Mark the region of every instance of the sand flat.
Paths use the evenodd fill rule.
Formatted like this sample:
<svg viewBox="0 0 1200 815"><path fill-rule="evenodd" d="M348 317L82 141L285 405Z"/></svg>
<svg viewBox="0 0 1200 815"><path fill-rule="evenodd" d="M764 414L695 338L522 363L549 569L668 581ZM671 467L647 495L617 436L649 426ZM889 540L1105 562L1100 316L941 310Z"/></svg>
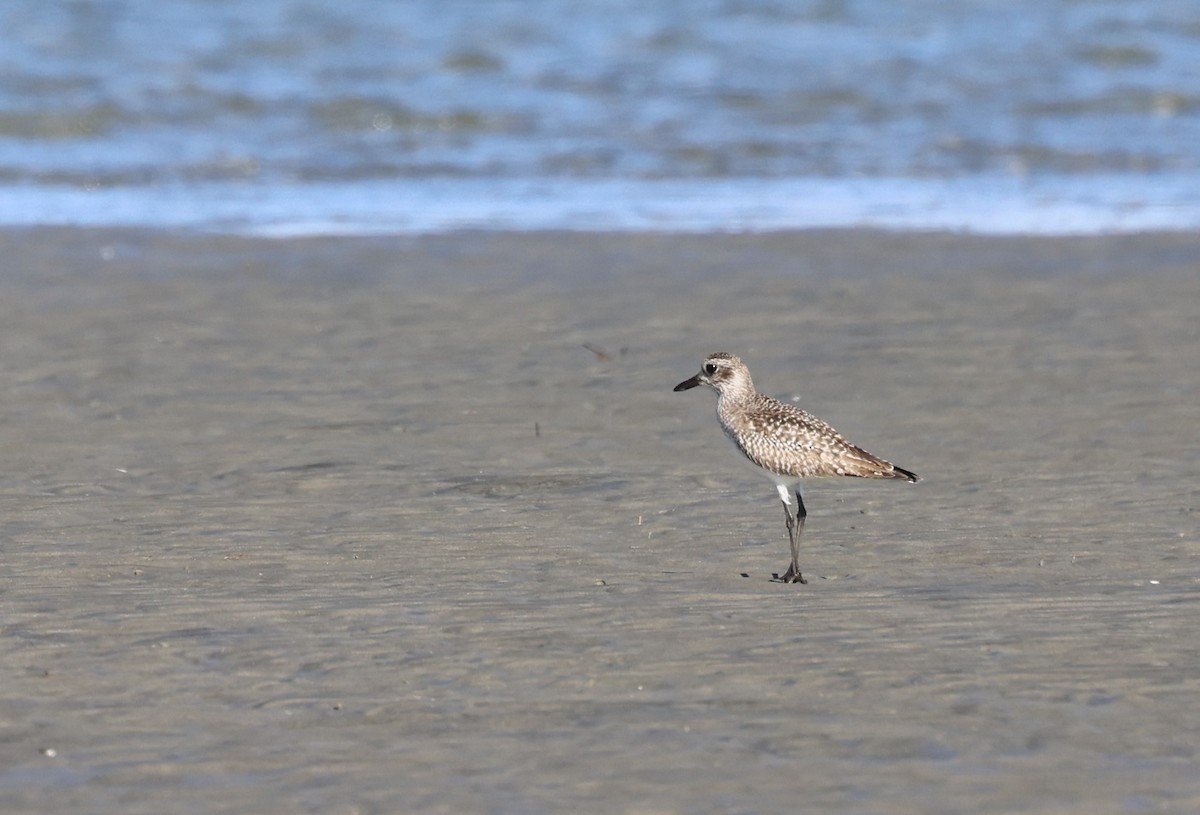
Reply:
<svg viewBox="0 0 1200 815"><path fill-rule="evenodd" d="M1194 812L1200 805L1200 433L1200 237L1175 234L1030 239L845 231L720 236L516 234L274 241L158 232L60 229L1 232L0 605L3 609L0 807L6 812L855 812ZM670 390L715 349L743 356L762 391L801 404L865 447L923 475L919 485L842 481L813 483L801 562L809 586L770 583L787 564L786 534L772 485L739 465L716 426L712 393Z"/></svg>

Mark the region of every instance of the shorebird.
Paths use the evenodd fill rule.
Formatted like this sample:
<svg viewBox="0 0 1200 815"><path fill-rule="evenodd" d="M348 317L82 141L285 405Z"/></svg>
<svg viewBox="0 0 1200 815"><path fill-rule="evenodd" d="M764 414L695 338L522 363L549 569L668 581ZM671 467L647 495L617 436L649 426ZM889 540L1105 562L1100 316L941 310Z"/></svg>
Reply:
<svg viewBox="0 0 1200 815"><path fill-rule="evenodd" d="M798 408L757 392L747 366L737 356L722 352L709 355L696 375L676 385L674 391L684 391L704 384L718 393L717 415L724 433L742 455L775 483L785 511L792 560L782 579L776 574L774 579L787 583L807 583L798 565L799 543L807 514L799 484L805 478L840 476L918 481L920 477L850 443L826 422ZM791 498L793 491L797 502L793 509Z"/></svg>

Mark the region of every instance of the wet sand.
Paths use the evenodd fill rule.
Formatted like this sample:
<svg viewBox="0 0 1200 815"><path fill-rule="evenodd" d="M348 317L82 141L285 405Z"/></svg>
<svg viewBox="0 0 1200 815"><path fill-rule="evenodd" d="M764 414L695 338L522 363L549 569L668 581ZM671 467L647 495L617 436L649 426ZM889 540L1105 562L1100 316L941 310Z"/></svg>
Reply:
<svg viewBox="0 0 1200 815"><path fill-rule="evenodd" d="M752 236L496 235L272 241L149 232L38 230L0 232L0 363L2 370L0 801L3 812L636 813L764 812L937 813L1196 812L1200 807L1200 236L1175 235L1040 239L839 231ZM809 586L770 582L787 564L786 531L772 484L740 466L719 434L712 393L671 391L714 349L742 355L762 391L799 402L863 446L923 475L920 485L840 480L812 484L802 557Z"/></svg>

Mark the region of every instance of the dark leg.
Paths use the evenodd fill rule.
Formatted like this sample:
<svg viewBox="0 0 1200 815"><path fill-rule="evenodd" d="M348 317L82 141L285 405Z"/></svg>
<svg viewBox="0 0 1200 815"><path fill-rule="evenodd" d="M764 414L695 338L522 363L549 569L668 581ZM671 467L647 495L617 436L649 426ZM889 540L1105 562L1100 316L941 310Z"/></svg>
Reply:
<svg viewBox="0 0 1200 815"><path fill-rule="evenodd" d="M799 491L795 493L797 501L797 511L794 519L789 504L784 504L790 543L791 561L789 568L782 578L782 582L807 584L807 580L802 575L798 564L799 542L806 518L806 509Z"/></svg>

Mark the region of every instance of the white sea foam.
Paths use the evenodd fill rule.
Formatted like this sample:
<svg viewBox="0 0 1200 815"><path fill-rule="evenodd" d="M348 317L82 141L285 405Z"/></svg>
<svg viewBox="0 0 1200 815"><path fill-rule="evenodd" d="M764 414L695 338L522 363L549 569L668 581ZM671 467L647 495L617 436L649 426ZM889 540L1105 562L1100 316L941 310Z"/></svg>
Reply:
<svg viewBox="0 0 1200 815"><path fill-rule="evenodd" d="M828 179L614 180L465 178L271 185L226 183L86 189L38 186L0 188L0 226L60 225L181 228L276 237L316 235L415 234L474 229L500 231L568 230L575 231L751 232L817 228L879 228L897 230L948 230L990 234L1088 234L1200 228L1200 177L1115 175L1044 178L971 177L959 179Z"/></svg>

